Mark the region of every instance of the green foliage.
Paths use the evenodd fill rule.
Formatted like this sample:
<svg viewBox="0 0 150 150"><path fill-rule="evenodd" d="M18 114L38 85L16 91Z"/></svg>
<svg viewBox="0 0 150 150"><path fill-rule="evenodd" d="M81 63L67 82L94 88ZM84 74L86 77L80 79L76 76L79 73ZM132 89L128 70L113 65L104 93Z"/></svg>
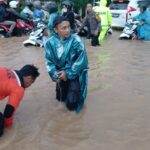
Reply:
<svg viewBox="0 0 150 150"><path fill-rule="evenodd" d="M86 4L92 1L89 0L72 0L74 4L74 8L77 13L79 13L80 8L82 11L82 15L86 14L85 13Z"/></svg>

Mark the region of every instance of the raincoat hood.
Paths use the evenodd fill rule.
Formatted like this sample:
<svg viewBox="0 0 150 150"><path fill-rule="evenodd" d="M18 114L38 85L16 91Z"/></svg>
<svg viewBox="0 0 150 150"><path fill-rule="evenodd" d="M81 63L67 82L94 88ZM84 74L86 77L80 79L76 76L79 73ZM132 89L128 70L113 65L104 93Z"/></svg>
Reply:
<svg viewBox="0 0 150 150"><path fill-rule="evenodd" d="M107 0L100 0L100 6L106 6L107 4Z"/></svg>

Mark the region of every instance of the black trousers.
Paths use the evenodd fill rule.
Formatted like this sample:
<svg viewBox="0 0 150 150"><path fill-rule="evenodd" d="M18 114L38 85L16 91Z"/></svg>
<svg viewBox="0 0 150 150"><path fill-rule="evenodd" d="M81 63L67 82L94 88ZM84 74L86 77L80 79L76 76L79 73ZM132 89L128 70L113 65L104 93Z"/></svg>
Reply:
<svg viewBox="0 0 150 150"><path fill-rule="evenodd" d="M99 45L98 37L99 33L96 37L94 34L91 34L91 45L93 46L95 46Z"/></svg>
<svg viewBox="0 0 150 150"><path fill-rule="evenodd" d="M80 87L79 78L77 78L72 80L62 81L60 80L56 82L56 98L58 101L62 101L65 102L67 108L72 111L76 110L79 104L80 104L81 92Z"/></svg>

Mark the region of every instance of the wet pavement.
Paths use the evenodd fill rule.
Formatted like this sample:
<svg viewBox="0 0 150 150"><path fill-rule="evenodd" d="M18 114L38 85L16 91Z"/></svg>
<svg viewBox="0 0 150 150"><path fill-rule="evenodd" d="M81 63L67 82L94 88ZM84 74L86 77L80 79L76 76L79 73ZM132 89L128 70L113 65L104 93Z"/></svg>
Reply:
<svg viewBox="0 0 150 150"><path fill-rule="evenodd" d="M18 69L28 63L38 65L41 75L33 85L26 92L22 102L16 114L16 117L13 126L5 130L5 134L0 140L0 150L72 150L149 150L150 144L150 98L150 42L132 41L119 41L118 38L120 32L114 31L113 35L107 38L103 46L94 48L90 46L89 40L85 39L89 60L89 80L88 95L84 109L80 114L77 114L67 111L64 105L55 101L55 84L50 79L45 68L44 53L44 49L37 47L24 47L22 43L27 37L16 37L5 39L0 37L0 65L3 66L14 69ZM7 100L0 102L0 109L2 112L7 101Z"/></svg>

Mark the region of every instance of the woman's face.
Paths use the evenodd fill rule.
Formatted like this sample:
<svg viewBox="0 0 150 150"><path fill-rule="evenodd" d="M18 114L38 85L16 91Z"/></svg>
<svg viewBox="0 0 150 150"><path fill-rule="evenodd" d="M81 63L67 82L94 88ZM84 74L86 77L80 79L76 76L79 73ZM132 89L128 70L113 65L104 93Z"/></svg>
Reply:
<svg viewBox="0 0 150 150"><path fill-rule="evenodd" d="M61 23L57 25L54 29L57 34L58 34L61 39L64 39L69 37L70 35L70 25L69 21L62 21Z"/></svg>

